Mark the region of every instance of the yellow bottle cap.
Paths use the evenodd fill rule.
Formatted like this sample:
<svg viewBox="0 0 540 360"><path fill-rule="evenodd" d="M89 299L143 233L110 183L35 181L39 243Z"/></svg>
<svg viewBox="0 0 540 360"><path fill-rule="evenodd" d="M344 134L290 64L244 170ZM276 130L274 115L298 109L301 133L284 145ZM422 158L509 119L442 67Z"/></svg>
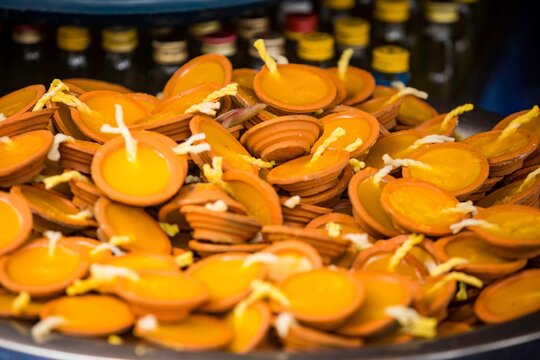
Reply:
<svg viewBox="0 0 540 360"><path fill-rule="evenodd" d="M71 26L63 26L58 28L57 33L57 45L61 50L70 51L83 51L87 49L90 43L90 34L87 28Z"/></svg>
<svg viewBox="0 0 540 360"><path fill-rule="evenodd" d="M407 21L409 18L409 4L408 0L376 0L375 5L374 16L377 20L385 22L395 23Z"/></svg>
<svg viewBox="0 0 540 360"><path fill-rule="evenodd" d="M457 6L457 4L452 2L446 3L442 3L438 2L428 1L426 4L426 19L431 22L436 23L453 23L458 21L459 17Z"/></svg>
<svg viewBox="0 0 540 360"><path fill-rule="evenodd" d="M354 7L355 1L353 0L324 0L323 5L326 8L333 10L348 10Z"/></svg>
<svg viewBox="0 0 540 360"><path fill-rule="evenodd" d="M189 31L190 35L197 38L216 32L217 32L221 30L221 24L220 22L216 20L212 20L212 21L201 22L190 26Z"/></svg>
<svg viewBox="0 0 540 360"><path fill-rule="evenodd" d="M357 17L341 17L336 20L334 26L334 31L337 43L341 45L350 46L366 46L369 42L369 38L370 24L364 19Z"/></svg>
<svg viewBox="0 0 540 360"><path fill-rule="evenodd" d="M300 38L298 48L298 55L300 59L311 61L324 61L332 59L334 55L334 40L332 36L326 33L318 32L305 34Z"/></svg>
<svg viewBox="0 0 540 360"><path fill-rule="evenodd" d="M102 45L105 50L109 52L120 53L131 52L138 46L137 31L135 28L119 28L107 28L102 31L103 40Z"/></svg>
<svg viewBox="0 0 540 360"><path fill-rule="evenodd" d="M153 50L154 48L153 56L154 62L165 65L170 64L179 64L183 62L187 59L188 55L187 50L187 45L186 41L160 41L156 40L152 42Z"/></svg>
<svg viewBox="0 0 540 360"><path fill-rule="evenodd" d="M385 45L374 48L372 55L372 68L377 71L384 73L388 73L392 74L408 72L409 70L409 51L406 49L398 46L390 45Z"/></svg>

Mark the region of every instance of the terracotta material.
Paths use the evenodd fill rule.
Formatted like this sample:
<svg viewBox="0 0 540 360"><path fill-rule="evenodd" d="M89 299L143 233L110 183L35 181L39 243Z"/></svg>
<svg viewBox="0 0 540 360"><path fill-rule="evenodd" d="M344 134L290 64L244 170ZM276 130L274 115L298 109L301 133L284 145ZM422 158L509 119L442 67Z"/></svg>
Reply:
<svg viewBox="0 0 540 360"><path fill-rule="evenodd" d="M348 66L344 81L347 93L346 98L343 104L351 106L358 104L370 97L375 89L375 80L372 74L369 72L354 66ZM333 67L326 70L337 76L338 72L337 67Z"/></svg>
<svg viewBox="0 0 540 360"><path fill-rule="evenodd" d="M278 258L277 263L269 263L269 271L268 278L274 282L279 283L291 276L297 273L322 268L322 261L321 257L315 248L307 243L302 241L292 240L286 240L277 242L265 248L262 252L275 254Z"/></svg>
<svg viewBox="0 0 540 360"><path fill-rule="evenodd" d="M228 347L228 350L235 353L246 353L256 348L264 339L267 335L268 330L270 326L271 314L269 307L263 302L258 302L249 306L241 313L233 311L226 316L225 321L230 324L234 331L234 336Z"/></svg>
<svg viewBox="0 0 540 360"><path fill-rule="evenodd" d="M28 237L29 236L33 226L31 209L24 198L15 194L5 193L0 191L0 228L3 230L0 233L0 255L3 255L15 249L25 242Z"/></svg>
<svg viewBox="0 0 540 360"><path fill-rule="evenodd" d="M56 110L56 108L51 108L49 109L45 109L25 112L21 114L12 116L4 120L0 121L0 136L10 136L10 137L26 133L31 131L44 130L49 130L51 117Z"/></svg>
<svg viewBox="0 0 540 360"><path fill-rule="evenodd" d="M403 96L388 104L385 103L391 98L387 97L381 97L379 98L374 98L358 105L357 106L359 109L367 112L375 116L381 125L388 130L392 130L397 124L396 118L399 112L400 107L404 100Z"/></svg>
<svg viewBox="0 0 540 360"><path fill-rule="evenodd" d="M120 93L131 93L131 90L121 85L101 80L92 79L84 78L70 78L68 79L64 79L63 82L70 87L70 90L80 92L81 89L83 92L98 91L112 91Z"/></svg>
<svg viewBox="0 0 540 360"><path fill-rule="evenodd" d="M410 154L415 150L410 147L416 141L427 135L426 133L416 130L407 130L403 131L398 131L379 139L370 150L364 161L368 167L373 167L379 169L385 166L382 158L386 153L395 159L399 159L408 158Z"/></svg>

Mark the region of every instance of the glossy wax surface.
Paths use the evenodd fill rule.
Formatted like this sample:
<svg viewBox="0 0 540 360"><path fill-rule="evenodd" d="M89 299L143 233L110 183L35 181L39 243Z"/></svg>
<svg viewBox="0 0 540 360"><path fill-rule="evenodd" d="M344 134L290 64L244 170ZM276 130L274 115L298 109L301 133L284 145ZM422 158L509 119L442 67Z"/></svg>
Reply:
<svg viewBox="0 0 540 360"><path fill-rule="evenodd" d="M386 182L383 179L379 184L375 184L371 177L370 177L358 183L357 188L358 199L367 213L383 226L388 229L395 230L395 227L390 216L383 208L381 202L381 194Z"/></svg>
<svg viewBox="0 0 540 360"><path fill-rule="evenodd" d="M501 132L487 133L489 135L473 136L463 141L472 146L481 152L488 158L498 157L518 150L527 145L529 140L524 133L518 130L503 140L497 141L497 139Z"/></svg>
<svg viewBox="0 0 540 360"><path fill-rule="evenodd" d="M199 298L205 295L206 290L203 284L186 275L180 273L156 272L146 272L141 273L138 281L124 281L121 286L124 291L146 300L163 301L177 301L181 302Z"/></svg>
<svg viewBox="0 0 540 360"><path fill-rule="evenodd" d="M529 276L525 277L517 277L514 281L508 282L503 286L497 288L484 298L486 303L487 310L494 315L503 317L509 319L524 315L540 309L540 277L536 276Z"/></svg>
<svg viewBox="0 0 540 360"><path fill-rule="evenodd" d="M470 264L500 264L509 263L513 261L508 259L501 258L495 255L491 251L491 245L477 237L468 237L466 238L459 238L448 243L445 247L445 251L450 258L455 257L459 257L467 259Z"/></svg>
<svg viewBox="0 0 540 360"><path fill-rule="evenodd" d="M18 210L5 199L0 198L0 248L4 248L5 246L9 245L11 241L17 237L22 227L22 217Z"/></svg>
<svg viewBox="0 0 540 360"><path fill-rule="evenodd" d="M80 211L75 206L71 206L63 200L63 198L51 193L46 192L30 187L23 187L21 193L29 203L31 207L34 207L46 212L50 215L56 217L61 218L67 215L73 215L78 213Z"/></svg>
<svg viewBox="0 0 540 360"><path fill-rule="evenodd" d="M18 90L0 98L0 112L7 118L20 111L32 101L37 95L36 89L32 87L27 87Z"/></svg>
<svg viewBox="0 0 540 360"><path fill-rule="evenodd" d="M0 143L0 168L16 165L33 155L38 151L43 148L46 139L38 133L34 132L19 135L12 139L13 142L9 144L4 143Z"/></svg>
<svg viewBox="0 0 540 360"><path fill-rule="evenodd" d="M332 116L331 118L323 119L322 121L324 125L324 131L322 135L312 147L311 152L313 153L317 148L320 145L325 141L336 128L341 127L346 131L346 134L332 143L331 147L335 149L344 149L359 138L365 143L370 138L374 131L377 133L378 129L373 127L372 124L361 116L356 116L352 114L344 114L340 116Z"/></svg>
<svg viewBox="0 0 540 360"><path fill-rule="evenodd" d="M265 314L261 311L261 307L255 306L248 306L239 316L232 312L226 317L226 320L234 330L234 335L233 340L229 345L229 350L236 352L241 352L252 344L255 338L261 330L261 327L264 326Z"/></svg>
<svg viewBox="0 0 540 360"><path fill-rule="evenodd" d="M317 160L310 162L313 156L305 156L291 160L271 170L270 174L274 177L281 178L285 178L310 175L324 170L331 166L336 165L336 163L342 162L344 158L344 151L326 150Z"/></svg>
<svg viewBox="0 0 540 360"><path fill-rule="evenodd" d="M540 212L512 211L503 211L499 212L491 212L483 217L488 222L499 225L497 228L491 229L489 228L483 229L484 231L502 236L506 238L519 240L522 241L528 241L532 243L538 243L540 240Z"/></svg>
<svg viewBox="0 0 540 360"><path fill-rule="evenodd" d="M199 62L195 65L190 67L184 72L183 72L180 80L174 82L171 94L176 94L193 87L202 84L214 83L220 85L224 85L226 78L226 74L225 70L221 64L215 61L202 61L204 62Z"/></svg>

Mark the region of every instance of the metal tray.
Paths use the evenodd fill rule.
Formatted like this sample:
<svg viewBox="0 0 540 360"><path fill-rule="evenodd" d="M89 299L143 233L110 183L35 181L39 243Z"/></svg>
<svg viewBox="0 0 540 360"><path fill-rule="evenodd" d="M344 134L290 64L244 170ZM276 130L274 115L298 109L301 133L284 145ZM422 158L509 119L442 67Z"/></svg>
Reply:
<svg viewBox="0 0 540 360"><path fill-rule="evenodd" d="M225 353L180 353L153 347L149 345L145 346L146 351L144 355L136 355L135 350L135 340L120 346L112 346L102 339L82 339L53 334L50 340L41 345L35 344L29 335L29 324L17 321L0 320L0 360L23 359L95 360L148 359L157 360L166 359L207 360L244 359L248 358L261 359L290 360L342 359L385 360L465 359L469 360L540 359L540 311L506 323L493 326L485 326L467 333L433 340L415 341L401 345L369 347L346 351L338 351L309 354L296 354L280 352L257 352L244 356ZM480 110L475 110L460 117L458 131L463 138L490 128L500 119L498 115ZM450 106L438 105L439 111L447 111Z"/></svg>

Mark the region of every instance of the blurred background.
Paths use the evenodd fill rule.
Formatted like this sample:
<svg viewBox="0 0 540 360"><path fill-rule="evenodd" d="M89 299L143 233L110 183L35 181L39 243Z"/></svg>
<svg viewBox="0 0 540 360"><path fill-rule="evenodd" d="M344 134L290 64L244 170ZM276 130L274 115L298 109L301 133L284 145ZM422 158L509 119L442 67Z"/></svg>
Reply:
<svg viewBox="0 0 540 360"><path fill-rule="evenodd" d="M263 38L271 55L282 59L324 67L335 66L343 50L350 47L354 50L351 64L372 71L378 83L385 84L398 80L429 93L431 102L444 108L467 101L489 111L504 115L540 104L540 68L537 48L540 44L540 2L521 0L460 0L448 1L394 0L125 0L0 0L0 95L33 83L48 84L54 78L88 77L120 83L134 90L156 94L162 90L168 78L184 63L194 56L206 53L219 53L228 57L235 67L259 68L263 64L251 45L255 38Z"/></svg>

